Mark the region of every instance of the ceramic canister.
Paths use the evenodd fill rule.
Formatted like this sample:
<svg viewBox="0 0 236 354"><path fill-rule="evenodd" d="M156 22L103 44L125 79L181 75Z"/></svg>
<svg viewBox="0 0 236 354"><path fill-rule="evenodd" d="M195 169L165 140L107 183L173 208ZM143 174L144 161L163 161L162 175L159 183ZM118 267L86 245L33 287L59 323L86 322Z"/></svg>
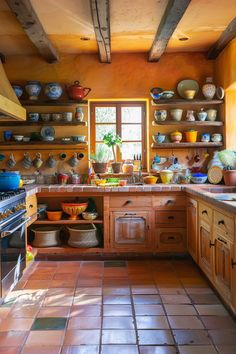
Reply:
<svg viewBox="0 0 236 354"><path fill-rule="evenodd" d="M41 83L38 81L27 81L27 83L25 87L26 92L28 93L30 101L31 100L37 100L41 90Z"/></svg>
<svg viewBox="0 0 236 354"><path fill-rule="evenodd" d="M222 134L218 133L213 133L211 138L212 142L221 142L222 140Z"/></svg>
<svg viewBox="0 0 236 354"><path fill-rule="evenodd" d="M59 98L62 94L63 90L61 85L60 84L55 82L50 82L52 83L47 83L45 87L45 91L44 91L46 96L50 99L55 100Z"/></svg>
<svg viewBox="0 0 236 354"><path fill-rule="evenodd" d="M201 141L204 142L210 142L211 136L209 133L202 133L201 136Z"/></svg>
<svg viewBox="0 0 236 354"><path fill-rule="evenodd" d="M216 87L213 83L213 81L212 77L207 77L206 79L206 83L204 84L202 88L202 92L204 96L207 100L209 100L213 99L214 96L216 92Z"/></svg>

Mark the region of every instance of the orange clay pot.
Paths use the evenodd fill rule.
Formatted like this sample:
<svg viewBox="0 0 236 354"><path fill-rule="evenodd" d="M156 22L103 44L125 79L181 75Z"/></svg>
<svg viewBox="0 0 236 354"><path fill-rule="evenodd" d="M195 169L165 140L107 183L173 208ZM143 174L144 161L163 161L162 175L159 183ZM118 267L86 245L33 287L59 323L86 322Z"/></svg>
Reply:
<svg viewBox="0 0 236 354"><path fill-rule="evenodd" d="M195 143L197 141L197 137L198 133L197 131L186 131L185 134L186 142L193 143Z"/></svg>

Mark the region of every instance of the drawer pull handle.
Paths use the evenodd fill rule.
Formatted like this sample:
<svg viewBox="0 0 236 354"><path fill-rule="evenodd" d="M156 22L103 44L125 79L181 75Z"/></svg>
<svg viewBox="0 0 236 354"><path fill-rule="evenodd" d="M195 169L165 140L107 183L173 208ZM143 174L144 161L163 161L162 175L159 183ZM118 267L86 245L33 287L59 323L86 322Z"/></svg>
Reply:
<svg viewBox="0 0 236 354"><path fill-rule="evenodd" d="M174 220L174 216L168 216L169 221L170 220Z"/></svg>
<svg viewBox="0 0 236 354"><path fill-rule="evenodd" d="M135 216L137 214L135 213L126 213L123 215L128 216Z"/></svg>
<svg viewBox="0 0 236 354"><path fill-rule="evenodd" d="M215 243L212 243L210 240L209 245L210 248L215 246Z"/></svg>
<svg viewBox="0 0 236 354"><path fill-rule="evenodd" d="M168 205L169 204L173 204L175 202L172 200L167 200L166 204Z"/></svg>
<svg viewBox="0 0 236 354"><path fill-rule="evenodd" d="M132 204L132 200L127 200L124 204L124 206L131 204Z"/></svg>
<svg viewBox="0 0 236 354"><path fill-rule="evenodd" d="M221 243L228 244L226 243L228 242L223 239L219 237L218 238L217 237L218 241L223 242Z"/></svg>
<svg viewBox="0 0 236 354"><path fill-rule="evenodd" d="M236 266L236 262L232 259L231 260L231 267L234 268L232 267Z"/></svg>
<svg viewBox="0 0 236 354"><path fill-rule="evenodd" d="M225 224L224 220L219 220L218 223L218 225L225 225Z"/></svg>
<svg viewBox="0 0 236 354"><path fill-rule="evenodd" d="M208 214L207 210L203 210L202 213L202 215L206 214L207 216Z"/></svg>
<svg viewBox="0 0 236 354"><path fill-rule="evenodd" d="M174 236L170 236L169 235L168 240L174 240L176 238Z"/></svg>

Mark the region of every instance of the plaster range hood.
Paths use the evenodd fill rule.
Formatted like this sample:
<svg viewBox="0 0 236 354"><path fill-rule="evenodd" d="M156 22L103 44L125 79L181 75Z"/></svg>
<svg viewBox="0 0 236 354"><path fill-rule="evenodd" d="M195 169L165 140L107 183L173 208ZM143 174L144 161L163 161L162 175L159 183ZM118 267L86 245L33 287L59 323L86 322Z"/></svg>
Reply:
<svg viewBox="0 0 236 354"><path fill-rule="evenodd" d="M15 93L8 79L4 69L3 66L1 59L0 62L0 124L2 120L3 121L9 121L16 120L20 122L21 121L25 121L26 119L26 109L22 106Z"/></svg>

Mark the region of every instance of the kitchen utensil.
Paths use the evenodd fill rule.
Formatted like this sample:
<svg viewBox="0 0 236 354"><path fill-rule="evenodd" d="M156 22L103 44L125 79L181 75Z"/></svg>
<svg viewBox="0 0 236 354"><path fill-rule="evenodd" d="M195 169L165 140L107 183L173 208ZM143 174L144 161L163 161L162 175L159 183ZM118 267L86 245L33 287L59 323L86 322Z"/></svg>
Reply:
<svg viewBox="0 0 236 354"><path fill-rule="evenodd" d="M221 87L217 87L216 90L216 95L218 99L223 99L225 94L224 91L225 90Z"/></svg>
<svg viewBox="0 0 236 354"><path fill-rule="evenodd" d="M80 214L85 211L88 205L88 203L61 203L62 210L66 213L70 215L69 220L76 220L79 214Z"/></svg>
<svg viewBox="0 0 236 354"><path fill-rule="evenodd" d="M78 122L82 122L84 117L84 115L82 107L76 107L75 118Z"/></svg>
<svg viewBox="0 0 236 354"><path fill-rule="evenodd" d="M77 153L74 153L72 157L70 158L68 162L71 167L74 167L78 165L79 161L77 157Z"/></svg>
<svg viewBox="0 0 236 354"><path fill-rule="evenodd" d="M22 161L22 164L25 169L30 169L32 166L32 160L29 154L30 153L26 153L25 152L24 157Z"/></svg>
<svg viewBox="0 0 236 354"><path fill-rule="evenodd" d="M62 115L62 119L66 122L71 122L73 118L73 116L72 112L63 112Z"/></svg>
<svg viewBox="0 0 236 354"><path fill-rule="evenodd" d="M19 188L20 180L20 174L17 172L13 172L0 172L0 191L6 191L15 190Z"/></svg>
<svg viewBox="0 0 236 354"><path fill-rule="evenodd" d="M88 220L93 220L97 218L98 217L98 213L96 212L83 212L82 215L83 219Z"/></svg>
<svg viewBox="0 0 236 354"><path fill-rule="evenodd" d="M71 176L71 183L73 184L77 184L75 185L80 184L81 184L81 176L79 174L73 173Z"/></svg>
<svg viewBox="0 0 236 354"><path fill-rule="evenodd" d="M163 143L165 141L166 137L166 136L167 135L163 134L157 133L159 134L152 135L152 138L155 143Z"/></svg>
<svg viewBox="0 0 236 354"><path fill-rule="evenodd" d="M153 88L150 90L150 94L153 99L156 100L160 99L162 95L163 89L161 88L155 87L157 88Z"/></svg>
<svg viewBox="0 0 236 354"><path fill-rule="evenodd" d="M197 140L198 131L192 130L187 131L185 132L185 136L186 142L193 143L195 143Z"/></svg>
<svg viewBox="0 0 236 354"><path fill-rule="evenodd" d="M51 117L51 114L49 113L41 113L40 116L42 120L42 121L46 122L50 121Z"/></svg>
<svg viewBox="0 0 236 354"><path fill-rule="evenodd" d="M59 184L66 184L68 181L69 177L70 176L64 173L59 173L58 176L58 180Z"/></svg>
<svg viewBox="0 0 236 354"><path fill-rule="evenodd" d="M207 111L206 113L202 107L201 109L197 114L199 122L200 121L205 121L207 117Z"/></svg>
<svg viewBox="0 0 236 354"><path fill-rule="evenodd" d="M70 236L68 242L69 246L83 248L95 247L99 245L99 241L97 235L97 230L94 224L90 223L92 224L85 224L77 225L73 227L68 227L69 232Z"/></svg>
<svg viewBox="0 0 236 354"><path fill-rule="evenodd" d="M33 163L33 166L38 169L42 166L43 162L42 158L41 157L41 153L36 153L36 155L32 163Z"/></svg>
<svg viewBox="0 0 236 354"><path fill-rule="evenodd" d="M191 100L194 99L194 98L196 94L196 90L185 90L184 93L185 99Z"/></svg>
<svg viewBox="0 0 236 354"><path fill-rule="evenodd" d="M214 142L221 142L223 138L222 135L223 134L217 133L213 133L211 137L211 141Z"/></svg>
<svg viewBox="0 0 236 354"><path fill-rule="evenodd" d="M223 172L223 176L225 185L230 186L236 186L236 170L224 170Z"/></svg>
<svg viewBox="0 0 236 354"><path fill-rule="evenodd" d="M55 158L50 154L49 155L49 156L47 160L46 159L46 163L47 167L52 168L54 168L56 166L57 162Z"/></svg>
<svg viewBox="0 0 236 354"><path fill-rule="evenodd" d="M24 142L29 142L30 141L30 137L24 136L23 139Z"/></svg>
<svg viewBox="0 0 236 354"><path fill-rule="evenodd" d="M186 121L195 121L194 111L192 110L188 110L186 114Z"/></svg>
<svg viewBox="0 0 236 354"><path fill-rule="evenodd" d="M12 85L12 87L18 99L19 98L22 96L23 92L23 88L21 86L17 85Z"/></svg>
<svg viewBox="0 0 236 354"><path fill-rule="evenodd" d="M173 120L176 121L181 121L183 110L181 109L171 109L170 111L170 115Z"/></svg>
<svg viewBox="0 0 236 354"><path fill-rule="evenodd" d="M208 181L212 184L218 184L222 181L223 175L223 170L219 166L213 165L208 170Z"/></svg>
<svg viewBox="0 0 236 354"><path fill-rule="evenodd" d="M67 143L72 141L71 137L62 137L61 140L63 143Z"/></svg>
<svg viewBox="0 0 236 354"><path fill-rule="evenodd" d="M66 88L69 98L73 99L74 100L83 100L88 94L91 90L91 88L83 87L81 86L79 81L74 81L74 84L67 87Z"/></svg>
<svg viewBox="0 0 236 354"><path fill-rule="evenodd" d="M52 113L52 120L56 122L60 122L62 119L62 113Z"/></svg>
<svg viewBox="0 0 236 354"><path fill-rule="evenodd" d="M76 136L71 136L72 140L75 142L84 142L86 137L87 136L78 135Z"/></svg>
<svg viewBox="0 0 236 354"><path fill-rule="evenodd" d="M54 82L50 82L45 85L45 88L44 92L47 97L51 100L55 100L59 99L62 94L63 90L61 85L58 83Z"/></svg>
<svg viewBox="0 0 236 354"><path fill-rule="evenodd" d="M173 98L174 94L174 91L163 91L161 97L161 99L169 99Z"/></svg>
<svg viewBox="0 0 236 354"><path fill-rule="evenodd" d="M16 161L15 161L13 153L12 153L7 161L7 164L8 168L12 168L16 165Z"/></svg>
<svg viewBox="0 0 236 354"><path fill-rule="evenodd" d="M182 133L178 131L174 131L176 132L172 132L170 135L170 138L172 142L177 143L179 143L182 139Z"/></svg>
<svg viewBox="0 0 236 354"><path fill-rule="evenodd" d="M59 227L49 226L45 226L43 227L39 227L36 229L31 229L34 233L34 239L32 243L33 248L34 247L49 247L58 246L61 244L60 237L60 229Z"/></svg>
<svg viewBox="0 0 236 354"><path fill-rule="evenodd" d="M178 83L177 87L178 95L179 93L180 97L185 98L185 91L188 90L195 90L197 96L199 89L199 85L197 81L193 80L186 79L188 80L183 80Z"/></svg>
<svg viewBox="0 0 236 354"><path fill-rule="evenodd" d="M205 100L209 100L213 99L214 96L216 92L216 87L213 83L213 78L211 77L207 77L206 79L206 83L204 84L202 88L202 92L204 96L207 99Z"/></svg>
<svg viewBox="0 0 236 354"><path fill-rule="evenodd" d="M211 136L209 133L202 133L201 136L201 142L210 142Z"/></svg>

